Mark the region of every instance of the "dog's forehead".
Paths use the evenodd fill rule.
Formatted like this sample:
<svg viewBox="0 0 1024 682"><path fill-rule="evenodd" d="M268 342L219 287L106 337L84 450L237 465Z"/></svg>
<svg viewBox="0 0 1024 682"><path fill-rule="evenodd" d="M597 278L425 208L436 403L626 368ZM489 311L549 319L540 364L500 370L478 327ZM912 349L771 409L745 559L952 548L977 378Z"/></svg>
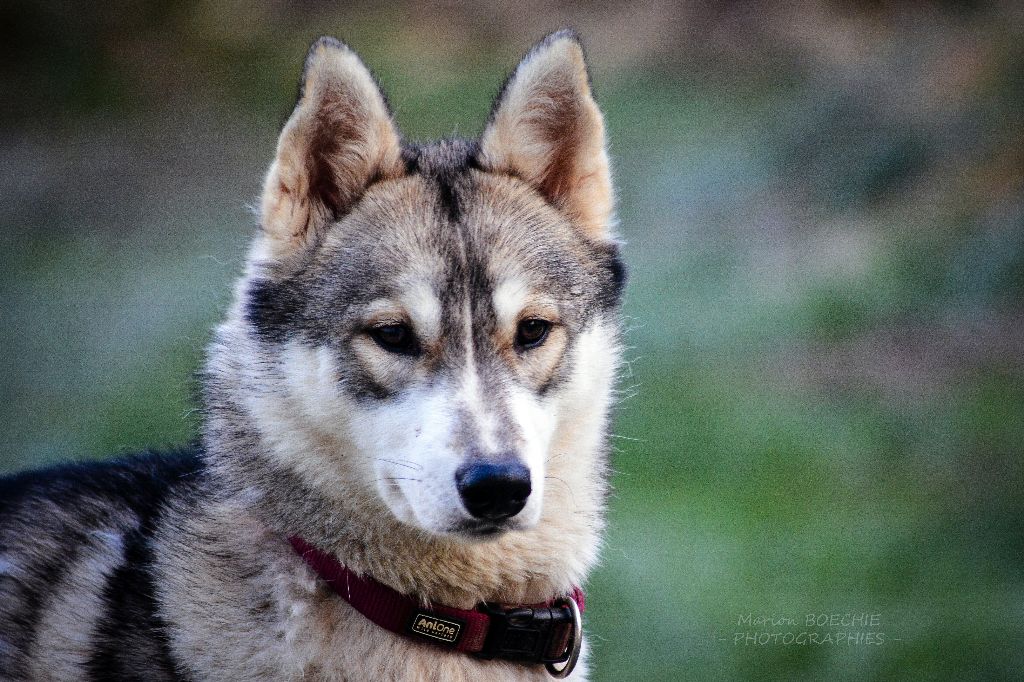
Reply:
<svg viewBox="0 0 1024 682"><path fill-rule="evenodd" d="M586 276L588 253L582 239L562 215L522 182L510 177L483 172L466 163L456 164L457 155L441 153L428 153L421 149L407 164L410 170L404 177L372 186L354 211L330 230L321 249L320 267L363 285L356 299L423 297L429 289L440 299L452 302L468 296L498 296L503 300L524 299L542 290L547 297L573 297Z"/></svg>

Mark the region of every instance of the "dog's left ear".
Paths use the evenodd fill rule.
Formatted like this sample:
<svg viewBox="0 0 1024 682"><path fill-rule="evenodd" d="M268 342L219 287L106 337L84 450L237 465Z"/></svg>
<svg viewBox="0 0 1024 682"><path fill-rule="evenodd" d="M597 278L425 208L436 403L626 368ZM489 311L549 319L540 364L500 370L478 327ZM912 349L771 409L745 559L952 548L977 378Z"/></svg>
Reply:
<svg viewBox="0 0 1024 682"><path fill-rule="evenodd" d="M488 170L511 173L531 184L551 202L572 218L589 237L599 239L609 238L613 207L613 198L603 119L592 95L583 51L578 36L570 31L559 31L548 36L534 46L517 67L499 96L481 140L481 165Z"/></svg>

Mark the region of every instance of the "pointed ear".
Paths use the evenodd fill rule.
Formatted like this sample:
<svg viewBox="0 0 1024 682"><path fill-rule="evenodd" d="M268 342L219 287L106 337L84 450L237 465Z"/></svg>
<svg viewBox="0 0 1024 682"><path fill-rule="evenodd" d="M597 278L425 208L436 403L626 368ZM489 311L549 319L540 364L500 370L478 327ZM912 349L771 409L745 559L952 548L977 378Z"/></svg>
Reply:
<svg viewBox="0 0 1024 682"><path fill-rule="evenodd" d="M481 140L481 164L485 169L514 174L529 183L574 220L588 236L596 239L609 238L613 207L611 180L602 115L592 96L584 55L578 36L570 31L560 31L548 36L531 49L518 66L499 96Z"/></svg>
<svg viewBox="0 0 1024 682"><path fill-rule="evenodd" d="M261 221L271 258L284 259L313 242L327 225L350 209L371 182L401 174L400 139L383 95L368 70L355 53L334 38L321 38L312 45L307 57L298 101L279 138L275 159L267 174L261 204Z"/></svg>

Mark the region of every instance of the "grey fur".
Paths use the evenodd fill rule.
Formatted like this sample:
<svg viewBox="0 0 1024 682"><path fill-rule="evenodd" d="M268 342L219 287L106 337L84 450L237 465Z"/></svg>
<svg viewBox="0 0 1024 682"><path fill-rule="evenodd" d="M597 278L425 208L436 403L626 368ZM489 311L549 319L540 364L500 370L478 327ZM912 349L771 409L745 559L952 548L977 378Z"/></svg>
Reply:
<svg viewBox="0 0 1024 682"><path fill-rule="evenodd" d="M203 374L204 428L201 445L174 456L147 455L101 464L72 466L0 479L0 680L93 679L545 679L543 668L477 660L405 640L370 625L316 580L286 542L296 534L401 592L467 609L480 601L539 601L567 592L596 561L606 488L606 417L611 377L617 363L622 266L613 237L579 226L555 196L546 194L512 170L492 167L476 141L444 140L400 147L397 165L361 167L345 179L344 202L323 181L351 168L324 158L323 143L311 152L320 160L298 170L313 177L300 197L272 172L267 191L310 206L307 231L276 236L267 216L234 305L214 337ZM569 490L547 489L536 527L516 523L488 529L488 540L464 520L442 529L423 529L397 519L360 472L369 469L357 437L334 421L413 410L416 395L441 403L451 428L446 447L466 458L522 458L533 436L521 410L558 413L543 462ZM411 301L404 314L437 315L437 331L414 328L419 346L407 356L386 353L370 341L367 323L380 301ZM321 79L301 92L299 106L313 106L328 77L354 88L366 82L346 46L323 39L312 47L304 79ZM515 346L501 300L518 301L517 283L532 293L529 305L557 316L550 338L537 352ZM576 36L553 34L527 55L531 59L575 59ZM431 466L397 451L387 455L413 479ZM305 131L295 123L290 134L318 141L324 130ZM366 126L333 113L332 125ZM585 73L574 96L590 98ZM588 362L600 365L588 390Z"/></svg>

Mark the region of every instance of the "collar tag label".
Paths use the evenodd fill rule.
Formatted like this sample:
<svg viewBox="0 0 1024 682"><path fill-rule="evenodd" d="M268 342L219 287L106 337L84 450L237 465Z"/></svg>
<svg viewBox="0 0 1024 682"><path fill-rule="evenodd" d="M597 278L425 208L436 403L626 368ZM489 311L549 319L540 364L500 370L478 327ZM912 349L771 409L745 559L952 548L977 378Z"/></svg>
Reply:
<svg viewBox="0 0 1024 682"><path fill-rule="evenodd" d="M409 629L412 633L429 638L452 644L457 643L462 626L459 622L417 612L414 617Z"/></svg>

